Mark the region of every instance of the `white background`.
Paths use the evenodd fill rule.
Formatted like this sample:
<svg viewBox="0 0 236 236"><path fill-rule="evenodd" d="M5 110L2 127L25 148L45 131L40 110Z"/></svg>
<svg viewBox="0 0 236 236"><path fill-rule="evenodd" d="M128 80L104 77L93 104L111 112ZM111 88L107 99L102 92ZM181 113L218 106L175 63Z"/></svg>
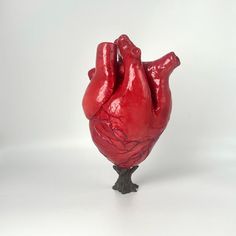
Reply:
<svg viewBox="0 0 236 236"><path fill-rule="evenodd" d="M232 0L166 1L104 1L8 0L1 0L0 5L0 236L75 235L150 235L167 236L171 235L236 236L236 108L235 104L236 98L236 35L235 31L236 15L236 2ZM171 75L171 87L173 99L173 109L168 127L146 161L142 163L132 178L140 187L139 192L125 195L115 192L111 188L117 177L111 165L97 150L90 138L88 123L82 111L81 101L88 82L87 71L94 66L96 47L101 41L113 41L122 33L128 34L135 44L141 48L143 60L154 60L170 51L175 51L182 63Z"/></svg>

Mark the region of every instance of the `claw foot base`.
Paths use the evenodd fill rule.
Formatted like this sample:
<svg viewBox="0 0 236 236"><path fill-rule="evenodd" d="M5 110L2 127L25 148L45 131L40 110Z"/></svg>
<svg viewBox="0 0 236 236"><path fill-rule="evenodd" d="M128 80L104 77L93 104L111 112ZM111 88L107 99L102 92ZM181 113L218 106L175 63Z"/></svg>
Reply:
<svg viewBox="0 0 236 236"><path fill-rule="evenodd" d="M133 173L138 167L139 166L135 166L129 169L119 167L115 165L113 167L119 175L119 176L116 182L112 188L124 194L132 192L137 192L139 186L138 185L133 183L131 179L131 176Z"/></svg>

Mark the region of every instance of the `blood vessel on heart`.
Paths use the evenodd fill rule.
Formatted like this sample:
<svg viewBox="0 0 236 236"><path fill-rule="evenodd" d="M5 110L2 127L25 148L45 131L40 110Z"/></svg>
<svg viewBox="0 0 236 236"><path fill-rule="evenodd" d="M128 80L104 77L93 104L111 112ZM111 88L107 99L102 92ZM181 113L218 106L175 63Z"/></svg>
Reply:
<svg viewBox="0 0 236 236"><path fill-rule="evenodd" d="M83 108L86 116L89 120L90 126L90 130L93 141L101 153L117 166L123 168L130 168L139 164L146 158L152 149L155 143L166 127L170 117L171 107L171 93L169 87L169 77L172 72L180 63L178 58L172 51L156 61L144 62L141 61L141 50L134 45L126 35L121 35L114 43L104 42L98 45L97 49L96 64L95 68L91 69L88 73L90 80L83 99Z"/></svg>

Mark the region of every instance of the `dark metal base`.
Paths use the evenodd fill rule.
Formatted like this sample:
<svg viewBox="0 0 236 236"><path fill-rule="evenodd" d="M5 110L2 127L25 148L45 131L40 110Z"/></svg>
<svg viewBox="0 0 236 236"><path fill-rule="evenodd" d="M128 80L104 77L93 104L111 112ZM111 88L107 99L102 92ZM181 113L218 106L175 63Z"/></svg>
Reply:
<svg viewBox="0 0 236 236"><path fill-rule="evenodd" d="M115 184L112 188L124 194L132 192L137 192L138 187L139 187L138 185L133 183L131 179L131 176L133 173L138 167L139 166L135 166L129 169L119 167L115 165L113 167L119 175L119 176Z"/></svg>

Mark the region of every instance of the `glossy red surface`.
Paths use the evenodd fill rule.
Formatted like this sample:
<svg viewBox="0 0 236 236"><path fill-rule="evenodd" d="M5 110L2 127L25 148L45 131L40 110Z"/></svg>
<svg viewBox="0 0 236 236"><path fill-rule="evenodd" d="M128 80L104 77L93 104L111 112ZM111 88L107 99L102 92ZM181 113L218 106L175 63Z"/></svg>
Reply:
<svg viewBox="0 0 236 236"><path fill-rule="evenodd" d="M88 75L91 80L88 86L83 99L83 108L86 116L90 121L90 130L92 138L94 142L102 154L108 158L111 162L120 167L126 168L130 168L137 165L147 157L156 141L164 130L169 120L171 109L171 93L169 87L169 76L174 69L181 64L177 56L172 52L155 61L147 62L141 62L141 50L135 46L126 35L122 35L113 43L104 42L98 45L96 60L96 67L89 71Z"/></svg>

